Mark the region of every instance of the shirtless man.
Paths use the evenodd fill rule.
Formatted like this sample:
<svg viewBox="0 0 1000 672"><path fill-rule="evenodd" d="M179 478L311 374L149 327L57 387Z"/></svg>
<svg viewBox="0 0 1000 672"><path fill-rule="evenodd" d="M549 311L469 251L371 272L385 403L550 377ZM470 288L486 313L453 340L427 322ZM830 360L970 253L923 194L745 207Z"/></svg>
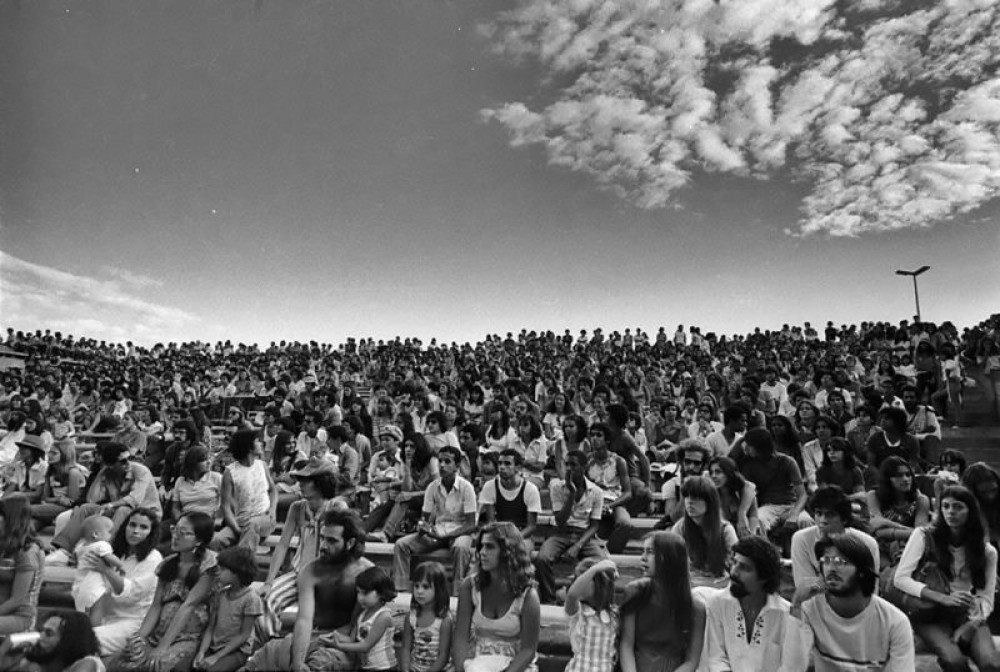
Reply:
<svg viewBox="0 0 1000 672"><path fill-rule="evenodd" d="M361 519L354 511L330 510L323 515L319 534L320 557L307 565L298 580L298 611L292 635L268 643L248 660L244 670L280 670L294 672L317 672L354 670L357 666L349 655L328 645L336 629L348 635L356 601L355 578L364 570L372 566L372 562L363 557L365 532Z"/></svg>

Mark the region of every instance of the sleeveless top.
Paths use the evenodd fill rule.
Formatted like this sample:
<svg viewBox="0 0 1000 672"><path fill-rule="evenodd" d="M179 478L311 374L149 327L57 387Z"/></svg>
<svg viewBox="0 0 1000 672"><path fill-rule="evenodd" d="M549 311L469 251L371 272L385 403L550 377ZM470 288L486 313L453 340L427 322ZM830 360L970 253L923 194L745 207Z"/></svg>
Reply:
<svg viewBox="0 0 1000 672"><path fill-rule="evenodd" d="M394 646L394 628L391 622L379 639L367 653L363 654L364 660L362 670L390 670L396 666L396 660ZM384 605L372 613L368 619L359 620L357 637L359 641L363 641L368 635L375 621L381 614L385 613L391 618L391 611L388 606Z"/></svg>
<svg viewBox="0 0 1000 672"><path fill-rule="evenodd" d="M410 655L410 668L412 672L426 672L436 665L440 644L440 630L442 622L442 618L436 617L430 625L424 626L417 626L417 612L411 610L408 617L413 634Z"/></svg>
<svg viewBox="0 0 1000 672"><path fill-rule="evenodd" d="M494 505L495 511L495 516L498 521L506 521L513 522L518 528L522 528L527 525L528 515L528 509L524 497L524 492L527 482L526 480L522 479L522 483L518 492L514 499L508 501L502 494L499 477L494 478L494 485L496 496L496 501Z"/></svg>
<svg viewBox="0 0 1000 672"><path fill-rule="evenodd" d="M525 596L528 589L514 600L506 613L498 618L487 618L482 611L482 597L477 587L473 583L472 596L474 610L472 618L471 636L475 643L474 650L475 657L493 655L513 657L520 648L521 613ZM537 672L537 654L525 671L526 672Z"/></svg>
<svg viewBox="0 0 1000 672"><path fill-rule="evenodd" d="M237 523L242 526L247 525L253 517L267 514L270 507L266 469L263 461L256 459L250 468L236 461L226 467L229 472L233 482L233 491L236 504L236 511Z"/></svg>

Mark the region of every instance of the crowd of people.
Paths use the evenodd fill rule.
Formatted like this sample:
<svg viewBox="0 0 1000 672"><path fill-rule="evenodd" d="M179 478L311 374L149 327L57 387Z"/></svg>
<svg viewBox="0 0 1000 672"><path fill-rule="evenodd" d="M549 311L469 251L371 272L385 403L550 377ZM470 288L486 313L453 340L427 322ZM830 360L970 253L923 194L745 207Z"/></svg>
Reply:
<svg viewBox="0 0 1000 672"><path fill-rule="evenodd" d="M0 588L0 633L20 633L37 627L39 594L45 566L76 566L72 597L93 633L71 661L58 642L82 627L74 618L51 617L27 656L0 649L8 669L233 670L533 670L543 604L562 605L573 655L567 670L639 671L861 669L913 670L915 631L947 670L1000 669L990 632L1000 525L1000 475L942 445L942 426L958 423L967 365L1000 366L1000 315L960 332L952 325L913 322L790 327L729 338L690 329L563 334L524 332L463 345L364 339L343 344L160 344L150 348L8 329L7 346L27 356L23 367L2 372L0 466L5 496L0 502L1 560L12 567ZM637 562L646 576L617 590L618 570L641 517L657 519ZM281 524L281 532L258 592L256 550ZM397 648L390 604L402 593L411 597ZM391 567L377 567L365 545L392 544ZM782 552L790 560L793 586L787 600L779 594ZM283 637L281 614L296 605L293 631ZM50 542L35 533L55 525Z"/></svg>

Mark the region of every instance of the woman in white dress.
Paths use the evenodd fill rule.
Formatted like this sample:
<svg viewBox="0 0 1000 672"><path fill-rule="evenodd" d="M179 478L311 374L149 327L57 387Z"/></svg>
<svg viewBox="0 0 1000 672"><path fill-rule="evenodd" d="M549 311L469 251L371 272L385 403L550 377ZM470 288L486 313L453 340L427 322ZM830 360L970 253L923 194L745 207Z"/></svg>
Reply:
<svg viewBox="0 0 1000 672"><path fill-rule="evenodd" d="M114 567L101 563L100 567L111 589L104 599L109 601L104 619L95 625L94 631L100 643L102 656L111 656L123 651L130 637L138 631L154 596L157 583L155 571L163 558L155 546L159 538L159 520L155 513L146 509L139 508L132 512L117 532L112 542L113 551L124 563L125 575L120 575Z"/></svg>

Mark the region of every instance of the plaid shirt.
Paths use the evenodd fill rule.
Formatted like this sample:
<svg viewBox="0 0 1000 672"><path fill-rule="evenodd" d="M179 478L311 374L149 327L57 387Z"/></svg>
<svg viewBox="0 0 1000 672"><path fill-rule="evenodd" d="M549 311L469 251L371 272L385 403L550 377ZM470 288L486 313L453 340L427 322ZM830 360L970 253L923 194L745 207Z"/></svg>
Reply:
<svg viewBox="0 0 1000 672"><path fill-rule="evenodd" d="M577 612L569 617L569 637L573 655L563 672L613 672L617 657L617 641L620 619L617 609L613 607L597 613L593 607L581 603Z"/></svg>

